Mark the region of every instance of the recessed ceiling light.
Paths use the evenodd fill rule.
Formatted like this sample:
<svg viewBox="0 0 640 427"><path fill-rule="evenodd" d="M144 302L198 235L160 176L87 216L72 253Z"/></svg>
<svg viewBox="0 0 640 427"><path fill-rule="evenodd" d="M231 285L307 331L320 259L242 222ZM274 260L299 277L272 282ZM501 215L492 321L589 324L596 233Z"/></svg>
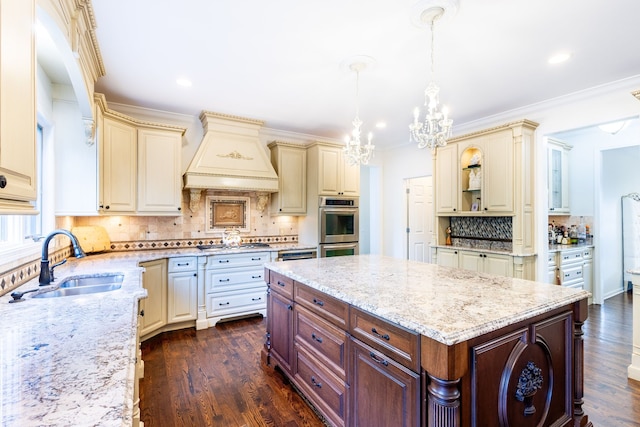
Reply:
<svg viewBox="0 0 640 427"><path fill-rule="evenodd" d="M379 129L383 129L386 128L387 125L386 122L384 122L380 121L382 122L377 122L375 125L375 127Z"/></svg>
<svg viewBox="0 0 640 427"><path fill-rule="evenodd" d="M566 61L572 57L571 53L566 52L562 52L553 55L548 59L548 63L551 64L558 64Z"/></svg>
<svg viewBox="0 0 640 427"><path fill-rule="evenodd" d="M177 84L184 87L190 87L192 86L192 82L189 80L185 78L178 78L176 81Z"/></svg>

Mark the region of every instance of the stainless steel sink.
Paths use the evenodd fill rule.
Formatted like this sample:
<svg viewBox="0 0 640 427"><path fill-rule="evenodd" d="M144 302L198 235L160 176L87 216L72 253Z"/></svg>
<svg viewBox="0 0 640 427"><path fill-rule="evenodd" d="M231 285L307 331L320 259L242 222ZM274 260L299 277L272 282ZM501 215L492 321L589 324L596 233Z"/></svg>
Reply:
<svg viewBox="0 0 640 427"><path fill-rule="evenodd" d="M91 286L113 284L122 284L123 278L124 276L121 274L104 274L102 275L92 275L72 277L64 280L59 287L62 288L70 288Z"/></svg>
<svg viewBox="0 0 640 427"><path fill-rule="evenodd" d="M123 274L109 274L107 275L95 275L74 277L64 280L60 285L58 289L53 290L34 295L33 298L48 298L68 296L89 294L107 292L120 289L122 285L123 278Z"/></svg>

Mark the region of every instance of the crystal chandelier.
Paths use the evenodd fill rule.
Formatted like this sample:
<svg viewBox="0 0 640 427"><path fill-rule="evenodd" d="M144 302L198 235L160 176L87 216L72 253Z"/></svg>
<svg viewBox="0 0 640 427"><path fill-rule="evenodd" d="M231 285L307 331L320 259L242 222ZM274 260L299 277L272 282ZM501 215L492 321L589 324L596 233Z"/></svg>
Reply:
<svg viewBox="0 0 640 427"><path fill-rule="evenodd" d="M419 121L420 110L416 107L414 111L414 122L409 125L411 141L417 142L419 148L429 148L433 150L437 147L441 147L446 145L448 139L451 135L453 120L448 117L448 109L444 106L440 111L439 106L439 93L440 89L432 79L425 90L425 100L426 112L423 123ZM434 26L436 21L443 15L444 9L440 7L433 7L424 11L421 16L423 21L430 19L431 49L431 76L434 77Z"/></svg>
<svg viewBox="0 0 640 427"><path fill-rule="evenodd" d="M350 69L356 73L356 116L352 122L353 128L351 135L347 135L345 139L346 144L343 150L348 162L350 165L367 164L373 155L374 145L371 144L372 137L372 133L369 132L366 145L361 143L361 130L362 122L359 117L359 103L358 99L359 93L359 73L368 65L364 62L354 62L350 65Z"/></svg>

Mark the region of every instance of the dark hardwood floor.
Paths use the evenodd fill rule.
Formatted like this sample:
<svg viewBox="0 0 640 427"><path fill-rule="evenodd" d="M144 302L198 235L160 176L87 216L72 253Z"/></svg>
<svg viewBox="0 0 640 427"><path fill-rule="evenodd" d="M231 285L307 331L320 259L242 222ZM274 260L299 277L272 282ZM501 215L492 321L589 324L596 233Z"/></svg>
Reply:
<svg viewBox="0 0 640 427"><path fill-rule="evenodd" d="M262 365L260 357L265 327L264 320L258 317L219 324L215 327L200 331L192 329L164 333L142 343L143 358L145 362L145 377L141 382L141 412L145 427L181 426L260 427L325 426L322 422L291 387L280 373ZM627 379L627 370L631 357L632 310L631 293L625 293L608 299L603 306L590 306L588 319L584 327L585 353L585 383L584 410L596 427L623 427L640 426L640 382Z"/></svg>

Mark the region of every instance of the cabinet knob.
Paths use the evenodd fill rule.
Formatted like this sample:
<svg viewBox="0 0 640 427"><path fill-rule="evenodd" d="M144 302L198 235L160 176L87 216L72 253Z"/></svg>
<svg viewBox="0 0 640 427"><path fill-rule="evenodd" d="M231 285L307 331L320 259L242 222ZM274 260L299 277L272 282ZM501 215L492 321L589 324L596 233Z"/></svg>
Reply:
<svg viewBox="0 0 640 427"><path fill-rule="evenodd" d="M455 212L458 210L455 208L453 208L453 211Z"/></svg>
<svg viewBox="0 0 640 427"><path fill-rule="evenodd" d="M110 210L110 206L108 205L104 208L108 210L109 208Z"/></svg>
<svg viewBox="0 0 640 427"><path fill-rule="evenodd" d="M0 188L5 188L7 184L7 180L5 176L4 175L0 175Z"/></svg>
<svg viewBox="0 0 640 427"><path fill-rule="evenodd" d="M144 317L145 313L144 314L144 310L141 310L140 312L140 316L143 317Z"/></svg>
<svg viewBox="0 0 640 427"><path fill-rule="evenodd" d="M486 207L483 209L486 211L488 211L488 208Z"/></svg>
<svg viewBox="0 0 640 427"><path fill-rule="evenodd" d="M177 210L180 211L181 211L181 207L178 207Z"/></svg>

